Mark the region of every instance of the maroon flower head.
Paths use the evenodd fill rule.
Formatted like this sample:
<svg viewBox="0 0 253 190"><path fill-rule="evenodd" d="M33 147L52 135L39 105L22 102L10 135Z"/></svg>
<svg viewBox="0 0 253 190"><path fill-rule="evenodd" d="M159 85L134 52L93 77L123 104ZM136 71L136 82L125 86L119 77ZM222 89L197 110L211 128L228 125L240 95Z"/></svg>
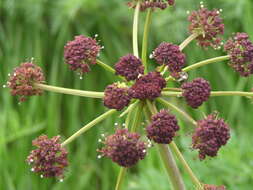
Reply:
<svg viewBox="0 0 253 190"><path fill-rule="evenodd" d="M147 146L146 143L141 141L140 139L140 135L136 133L132 133L130 132L126 129L118 129L114 134L107 137L106 138L104 144L105 145L102 149L97 151L102 152L102 156L105 156L109 158L114 162L118 164L123 167L130 167L134 165L140 160L144 159L144 158L146 154L146 150Z"/></svg>
<svg viewBox="0 0 253 190"><path fill-rule="evenodd" d="M128 55L121 57L118 63L117 62L115 66L116 74L116 75L120 75L126 78L127 81L133 80L137 79L138 75L144 73L144 68L140 59L134 56L135 55L128 54Z"/></svg>
<svg viewBox="0 0 253 190"><path fill-rule="evenodd" d="M37 139L33 140L32 144L38 148L36 149L31 151L30 155L27 158L27 160L28 164L32 166L31 171L40 174L41 177L56 177L60 179L63 179L64 175L64 171L67 166L68 166L67 153L66 149L61 146L60 141L60 136L56 136L50 139L45 135L40 135Z"/></svg>
<svg viewBox="0 0 253 190"><path fill-rule="evenodd" d="M112 109L122 110L123 108L129 104L131 99L129 95L128 94L128 87L126 87L120 84L116 83L113 84L109 85L108 85L105 90L104 101L104 105L109 108Z"/></svg>
<svg viewBox="0 0 253 190"><path fill-rule="evenodd" d="M157 47L151 56L152 57L155 59L158 64L163 65L163 64L167 66L168 66L168 70L170 71L173 76L177 76L180 71L181 73L182 69L182 68L185 64L185 55L180 51L179 46L169 43L163 42Z"/></svg>
<svg viewBox="0 0 253 190"><path fill-rule="evenodd" d="M162 144L170 144L179 128L176 117L168 112L167 110L161 110L160 112L152 116L152 120L149 126L146 128L147 136L150 140L152 140L157 143Z"/></svg>
<svg viewBox="0 0 253 190"><path fill-rule="evenodd" d="M169 6L167 5L172 6L175 4L175 0L153 0L152 2L149 0L142 0L140 6L140 10L143 11L147 10L149 8L155 9L158 8L162 10L166 9ZM137 0L133 0L127 3L130 8L135 8L137 3Z"/></svg>
<svg viewBox="0 0 253 190"><path fill-rule="evenodd" d="M198 46L199 45L203 47L207 47L210 46L216 49L218 48L219 50L221 43L221 38L218 36L223 34L224 32L224 27L223 20L220 16L220 11L216 9L212 10L208 10L206 7L205 9L202 3L201 6L199 10L195 11L194 11L189 15L188 20L190 22L189 29L190 33L193 34L198 34L200 35L196 38L198 42Z"/></svg>
<svg viewBox="0 0 253 190"><path fill-rule="evenodd" d="M96 64L96 60L98 55L101 48L101 47L97 42L96 40L82 35L78 35L80 36L76 36L74 40L67 43L64 48L64 54L65 62L70 65L70 69L76 71L81 74L86 73L90 71L90 65L92 64Z"/></svg>
<svg viewBox="0 0 253 190"><path fill-rule="evenodd" d="M199 156L200 160L204 160L206 156L214 157L216 156L219 149L226 144L230 137L230 131L229 126L225 123L223 119L217 118L217 115L213 114L209 115L204 119L199 121L198 122L198 127L196 128L194 133L192 137L192 146L193 148L198 150L199 152Z"/></svg>
<svg viewBox="0 0 253 190"><path fill-rule="evenodd" d="M11 90L11 94L14 96L18 95L20 98L19 100L22 102L26 100L26 96L41 95L44 91L34 86L34 83L44 83L45 79L42 70L39 66L37 66L31 62L25 62L27 63L22 63L19 67L15 68L12 74L10 74L10 77L7 83L7 88L8 86Z"/></svg>
<svg viewBox="0 0 253 190"><path fill-rule="evenodd" d="M151 72L146 75L142 76L136 80L135 84L129 89L129 93L130 97L143 100L144 99L154 99L160 96L161 94L162 89L166 86L166 82L164 78L163 79L159 72Z"/></svg>
<svg viewBox="0 0 253 190"><path fill-rule="evenodd" d="M251 41L249 40L249 36L245 33L236 33L234 37L229 39L225 44L224 46L224 50L230 55L230 66L242 76L246 77L252 74L253 74L253 45Z"/></svg>
<svg viewBox="0 0 253 190"><path fill-rule="evenodd" d="M226 187L222 185L223 186L218 186L214 185L204 184L204 190L226 190Z"/></svg>
<svg viewBox="0 0 253 190"><path fill-rule="evenodd" d="M188 105L192 107L193 108L197 108L202 105L202 103L208 100L210 95L211 91L210 83L206 80L202 78L197 78L190 82L186 82L181 85L181 87L183 90L182 96L186 99Z"/></svg>

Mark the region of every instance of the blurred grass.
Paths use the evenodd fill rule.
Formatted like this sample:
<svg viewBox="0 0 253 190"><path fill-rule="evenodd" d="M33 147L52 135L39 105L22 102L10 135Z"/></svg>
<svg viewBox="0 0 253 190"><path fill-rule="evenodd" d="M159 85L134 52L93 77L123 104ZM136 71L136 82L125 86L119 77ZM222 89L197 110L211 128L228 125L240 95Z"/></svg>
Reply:
<svg viewBox="0 0 253 190"><path fill-rule="evenodd" d="M101 69L97 66L92 67L92 72L82 80L67 68L63 60L63 48L65 43L76 35L81 34L92 36L99 33L99 38L105 49L101 55L101 59L111 65L117 61L119 57L131 51L131 37L132 15L133 11L124 6L125 1L117 0L54 0L0 0L0 82L1 86L6 82L8 73L21 62L28 60L34 57L37 64L44 69L49 84L73 88L102 91L106 85L111 83L115 78ZM107 159L97 160L96 149L100 146L97 141L101 133L109 133L113 131L113 122L124 122L115 117L108 119L81 137L68 147L70 164L63 184L51 179L41 179L30 172L25 160L31 149L31 141L43 132L51 136L59 134L66 138L86 123L105 111L100 100L93 100L65 95L46 93L42 96L30 98L27 102L18 105L16 98L10 96L8 90L1 88L0 95L0 190L28 190L41 189L64 190L70 189L109 190L113 189L119 168ZM251 190L253 186L253 160L252 137L253 110L251 100L235 97L214 97L198 111L188 108L184 108L192 114L195 119L200 119L203 115L215 110L219 110L222 117L226 118L233 130L231 139L228 145L220 151L219 157L200 162L197 158L197 152L189 150L191 126L187 122L180 121L182 128L180 135L176 140L193 169L203 182L226 185L230 189ZM191 10L198 6L197 1L177 0L177 6L164 11L158 11L154 14L149 46L149 53L162 41L174 42L178 44L187 37L187 30L186 11ZM124 189L135 190L143 189L148 190L155 189L168 190L168 180L155 150L151 150L145 160L136 167L130 170L131 175L128 174ZM225 37L229 36L232 32L243 31L248 32L253 40L253 0L218 0L206 2L210 8L216 7L222 8L226 27ZM190 79L200 75L211 81L214 90L250 90L252 86L252 79L241 79L224 63L217 63L190 73ZM188 64L219 55L222 52L208 51L203 51L193 43L185 50ZM186 181L187 189L194 189L188 176L184 174ZM184 103L174 102L183 107ZM144 21L144 13L140 18Z"/></svg>

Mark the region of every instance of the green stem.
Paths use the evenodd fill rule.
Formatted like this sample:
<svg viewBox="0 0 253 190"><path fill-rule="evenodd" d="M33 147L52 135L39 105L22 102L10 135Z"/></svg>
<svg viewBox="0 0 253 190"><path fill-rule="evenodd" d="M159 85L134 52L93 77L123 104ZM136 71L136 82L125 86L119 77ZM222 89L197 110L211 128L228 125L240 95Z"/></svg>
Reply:
<svg viewBox="0 0 253 190"><path fill-rule="evenodd" d="M203 189L202 185L201 183L195 175L190 167L184 158L182 154L175 143L173 142L172 141L169 145L171 148L175 153L178 159L179 159L183 166L186 171L190 177L191 179L198 189Z"/></svg>
<svg viewBox="0 0 253 190"><path fill-rule="evenodd" d="M128 107L125 111L121 113L119 117L122 117L128 113L132 111L130 110L133 110L139 102L139 100L136 101L130 105Z"/></svg>
<svg viewBox="0 0 253 190"><path fill-rule="evenodd" d="M118 111L113 109L111 110L110 110L101 115L83 127L67 139L62 143L62 146L64 146L68 144L74 140L88 130L100 122L104 120L116 112Z"/></svg>
<svg viewBox="0 0 253 190"><path fill-rule="evenodd" d="M141 102L139 102L137 106L135 115L132 126L130 131L133 132L135 132L137 128L140 123L142 112L143 107L143 103ZM121 167L120 170L117 180L116 187L115 185L115 190L120 190L126 173L127 169L128 168ZM128 113L128 115L132 113L132 111ZM128 126L128 124L125 125Z"/></svg>
<svg viewBox="0 0 253 190"><path fill-rule="evenodd" d="M182 91L182 89L180 88L164 88L163 91Z"/></svg>
<svg viewBox="0 0 253 190"><path fill-rule="evenodd" d="M192 41L197 37L200 35L198 33L194 33L192 34L182 42L179 46L180 51L181 51Z"/></svg>
<svg viewBox="0 0 253 190"><path fill-rule="evenodd" d="M87 97L94 98L102 98L104 97L104 93L102 92L87 91L71 89L59 87L42 84L36 83L33 85L37 88L39 88L43 90L59 93L72 95L77 96Z"/></svg>
<svg viewBox="0 0 253 190"><path fill-rule="evenodd" d="M161 98L159 98L156 100L168 108L176 112L182 116L182 117L186 119L190 122L195 126L197 126L197 122L189 115L182 110L177 107L174 105Z"/></svg>
<svg viewBox="0 0 253 190"><path fill-rule="evenodd" d="M216 96L238 96L253 97L253 92L249 92L237 91L211 91L211 96L215 97ZM171 92L163 91L162 94L163 96L170 97L182 97L182 92Z"/></svg>
<svg viewBox="0 0 253 190"><path fill-rule="evenodd" d="M175 190L185 190L184 184L179 170L174 159L172 154L170 150L167 146L168 145L161 144L157 144L158 149L162 160L164 164L168 175L169 175L170 179L171 182L174 189Z"/></svg>
<svg viewBox="0 0 253 190"><path fill-rule="evenodd" d="M150 8L147 13L146 18L144 29L143 39L142 46L142 60L144 67L145 68L144 73L147 73L148 72L147 63L147 52L148 38L150 25L151 23L152 9Z"/></svg>
<svg viewBox="0 0 253 190"><path fill-rule="evenodd" d="M138 1L136 5L136 6L134 14L133 27L133 52L136 57L139 57L138 44L138 23L140 8L140 1Z"/></svg>
<svg viewBox="0 0 253 190"><path fill-rule="evenodd" d="M157 144L157 147L159 151L161 158L164 164L166 170L171 182L174 189L175 190L185 190L184 184L179 170L177 166L173 156L169 148L167 145L161 144ZM154 104L153 104L148 100L146 100L146 104L151 113L153 114L157 113L157 110Z"/></svg>
<svg viewBox="0 0 253 190"><path fill-rule="evenodd" d="M99 60L97 60L97 64L103 68L107 71L112 73L115 74L115 70L111 67L103 62Z"/></svg>
<svg viewBox="0 0 253 190"><path fill-rule="evenodd" d="M115 190L120 190L123 182L123 180L126 174L127 170L126 168L122 167L121 166L120 170L117 180L116 187L115 185Z"/></svg>
<svg viewBox="0 0 253 190"><path fill-rule="evenodd" d="M230 56L228 55L224 56L221 56L205 60L194 64L184 68L185 69L182 69L183 72L187 72L191 70L193 70L206 65L209 64L219 62L230 59ZM174 80L173 77L170 76L166 78L166 81Z"/></svg>

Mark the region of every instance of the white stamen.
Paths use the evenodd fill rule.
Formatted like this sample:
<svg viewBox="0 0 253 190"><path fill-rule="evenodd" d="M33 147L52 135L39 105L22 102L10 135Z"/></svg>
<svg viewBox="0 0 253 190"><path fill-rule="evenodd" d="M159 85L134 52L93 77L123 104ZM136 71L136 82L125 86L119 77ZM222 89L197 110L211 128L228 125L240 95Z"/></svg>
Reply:
<svg viewBox="0 0 253 190"><path fill-rule="evenodd" d="M202 4L199 6L202 8L204 8L204 5Z"/></svg>
<svg viewBox="0 0 253 190"><path fill-rule="evenodd" d="M144 148L143 153L146 153L146 150Z"/></svg>
<svg viewBox="0 0 253 190"><path fill-rule="evenodd" d="M224 10L220 9L218 10L221 12Z"/></svg>
<svg viewBox="0 0 253 190"><path fill-rule="evenodd" d="M102 137L105 137L105 134L101 134Z"/></svg>
<svg viewBox="0 0 253 190"><path fill-rule="evenodd" d="M99 139L98 142L102 142L102 139Z"/></svg>
<svg viewBox="0 0 253 190"><path fill-rule="evenodd" d="M34 168L31 168L31 172L34 172Z"/></svg>
<svg viewBox="0 0 253 190"><path fill-rule="evenodd" d="M102 46L101 49L104 49L106 47Z"/></svg>
<svg viewBox="0 0 253 190"><path fill-rule="evenodd" d="M83 78L82 76L79 77L81 81Z"/></svg>
<svg viewBox="0 0 253 190"><path fill-rule="evenodd" d="M16 76L18 74L15 73L12 75Z"/></svg>
<svg viewBox="0 0 253 190"><path fill-rule="evenodd" d="M153 54L150 54L149 58L152 59L153 59Z"/></svg>
<svg viewBox="0 0 253 190"><path fill-rule="evenodd" d="M127 125L124 123L121 125L125 127Z"/></svg>
<svg viewBox="0 0 253 190"><path fill-rule="evenodd" d="M9 78L11 75L9 72L8 74Z"/></svg>
<svg viewBox="0 0 253 190"><path fill-rule="evenodd" d="M117 124L119 123L114 123L115 126L119 125Z"/></svg>
<svg viewBox="0 0 253 190"><path fill-rule="evenodd" d="M63 182L63 179L58 180L61 182Z"/></svg>
<svg viewBox="0 0 253 190"><path fill-rule="evenodd" d="M97 158L100 159L103 157L100 155L98 155Z"/></svg>
<svg viewBox="0 0 253 190"><path fill-rule="evenodd" d="M3 84L3 88L6 88L8 86L4 85Z"/></svg>
<svg viewBox="0 0 253 190"><path fill-rule="evenodd" d="M217 14L220 14L220 11L217 11Z"/></svg>
<svg viewBox="0 0 253 190"><path fill-rule="evenodd" d="M95 34L95 38L99 37L98 36L98 34Z"/></svg>
<svg viewBox="0 0 253 190"><path fill-rule="evenodd" d="M42 178L45 176L41 175L39 176Z"/></svg>
<svg viewBox="0 0 253 190"><path fill-rule="evenodd" d="M190 11L188 10L185 12L188 14L190 14Z"/></svg>
<svg viewBox="0 0 253 190"><path fill-rule="evenodd" d="M34 160L32 159L28 160L32 163Z"/></svg>

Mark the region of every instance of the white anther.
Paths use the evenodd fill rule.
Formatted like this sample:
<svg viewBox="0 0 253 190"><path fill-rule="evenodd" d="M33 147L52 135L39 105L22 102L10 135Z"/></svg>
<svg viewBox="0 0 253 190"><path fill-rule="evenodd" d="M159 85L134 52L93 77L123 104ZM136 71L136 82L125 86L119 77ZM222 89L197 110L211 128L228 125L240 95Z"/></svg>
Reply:
<svg viewBox="0 0 253 190"><path fill-rule="evenodd" d="M202 4L199 6L202 8L204 8L204 5Z"/></svg>
<svg viewBox="0 0 253 190"><path fill-rule="evenodd" d="M102 139L99 139L98 142L102 142Z"/></svg>
<svg viewBox="0 0 253 190"><path fill-rule="evenodd" d="M79 77L81 81L83 78L82 76Z"/></svg>
<svg viewBox="0 0 253 190"><path fill-rule="evenodd" d="M33 168L31 168L31 172L34 172L35 169Z"/></svg>
<svg viewBox="0 0 253 190"><path fill-rule="evenodd" d="M41 175L39 176L42 178L45 176Z"/></svg>
<svg viewBox="0 0 253 190"><path fill-rule="evenodd" d="M144 148L143 153L146 153L146 150Z"/></svg>
<svg viewBox="0 0 253 190"><path fill-rule="evenodd" d="M152 59L153 59L153 54L150 54L149 58Z"/></svg>
<svg viewBox="0 0 253 190"><path fill-rule="evenodd" d="M119 125L117 124L119 123L114 123L115 126Z"/></svg>
<svg viewBox="0 0 253 190"><path fill-rule="evenodd" d="M12 75L16 76L18 74L15 73Z"/></svg>
<svg viewBox="0 0 253 190"><path fill-rule="evenodd" d="M224 10L220 9L218 10L221 12Z"/></svg>
<svg viewBox="0 0 253 190"><path fill-rule="evenodd" d="M102 137L105 137L105 134L101 134Z"/></svg>
<svg viewBox="0 0 253 190"><path fill-rule="evenodd" d="M29 160L31 163L35 161L32 159Z"/></svg>
<svg viewBox="0 0 253 190"><path fill-rule="evenodd" d="M58 181L62 182L65 180L61 179Z"/></svg>
<svg viewBox="0 0 253 190"><path fill-rule="evenodd" d="M97 158L100 159L103 157L100 155L98 155Z"/></svg>
<svg viewBox="0 0 253 190"><path fill-rule="evenodd" d="M190 14L190 11L188 10L185 12L188 14Z"/></svg>
<svg viewBox="0 0 253 190"><path fill-rule="evenodd" d="M3 84L3 88L6 88L8 86L4 85Z"/></svg>
<svg viewBox="0 0 253 190"><path fill-rule="evenodd" d="M217 14L220 14L220 11L217 11Z"/></svg>
<svg viewBox="0 0 253 190"><path fill-rule="evenodd" d="M104 49L106 47L102 46L101 49Z"/></svg>
<svg viewBox="0 0 253 190"><path fill-rule="evenodd" d="M127 125L124 123L121 125L125 127Z"/></svg>
<svg viewBox="0 0 253 190"><path fill-rule="evenodd" d="M95 34L95 38L99 37L98 36L98 34Z"/></svg>
<svg viewBox="0 0 253 190"><path fill-rule="evenodd" d="M9 72L8 74L9 78L11 75Z"/></svg>

